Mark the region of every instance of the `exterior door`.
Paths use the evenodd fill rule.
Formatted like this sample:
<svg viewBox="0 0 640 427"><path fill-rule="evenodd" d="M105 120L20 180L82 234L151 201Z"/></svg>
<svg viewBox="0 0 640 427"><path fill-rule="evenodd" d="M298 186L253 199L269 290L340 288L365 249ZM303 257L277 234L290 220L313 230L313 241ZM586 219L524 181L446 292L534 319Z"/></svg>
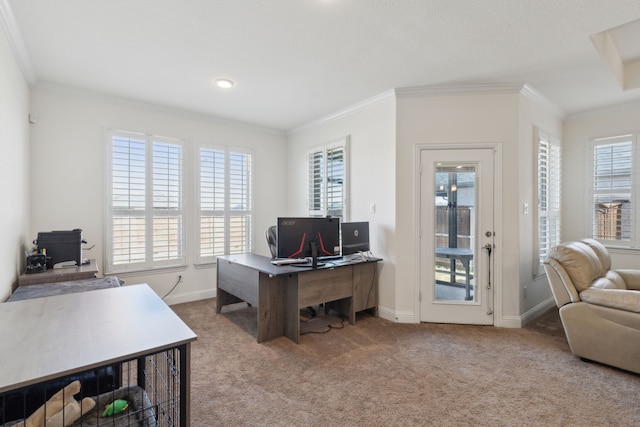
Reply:
<svg viewBox="0 0 640 427"><path fill-rule="evenodd" d="M491 148L459 149L425 149L420 152L421 169L420 184L420 303L421 321L442 323L493 324L493 297L492 270L494 250L494 166L495 151Z"/></svg>

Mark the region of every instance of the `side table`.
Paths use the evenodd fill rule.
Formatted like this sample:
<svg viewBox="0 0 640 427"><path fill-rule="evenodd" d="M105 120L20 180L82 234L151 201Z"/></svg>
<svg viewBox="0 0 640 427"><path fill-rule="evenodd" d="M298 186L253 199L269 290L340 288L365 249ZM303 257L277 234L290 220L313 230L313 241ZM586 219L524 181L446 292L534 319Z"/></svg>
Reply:
<svg viewBox="0 0 640 427"><path fill-rule="evenodd" d="M95 278L99 270L95 259L91 259L89 263L74 267L69 267L54 269L49 269L44 272L28 274L24 273L18 277L18 286L25 286L29 285L81 280Z"/></svg>

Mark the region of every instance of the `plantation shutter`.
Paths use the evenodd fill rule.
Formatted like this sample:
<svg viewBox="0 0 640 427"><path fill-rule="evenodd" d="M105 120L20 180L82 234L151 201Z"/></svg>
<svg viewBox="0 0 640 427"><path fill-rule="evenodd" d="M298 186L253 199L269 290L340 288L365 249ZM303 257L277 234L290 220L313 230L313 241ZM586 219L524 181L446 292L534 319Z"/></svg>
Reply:
<svg viewBox="0 0 640 427"><path fill-rule="evenodd" d="M328 216L339 217L344 221L348 216L347 207L348 188L347 184L348 174L348 141L346 138L334 143L312 149L308 154L308 210L310 216Z"/></svg>
<svg viewBox="0 0 640 427"><path fill-rule="evenodd" d="M200 224L199 235L199 262L213 262L214 256L225 254L225 218L224 214L225 198L225 151L204 147L200 147L200 211L199 220Z"/></svg>
<svg viewBox="0 0 640 427"><path fill-rule="evenodd" d="M116 135L112 137L111 200L112 209L111 216L111 242L109 254L110 264L114 266L132 264L141 264L145 262L146 248L146 144L144 139Z"/></svg>
<svg viewBox="0 0 640 427"><path fill-rule="evenodd" d="M540 132L538 144L538 252L537 258L538 272L550 249L560 243L560 211L561 159L559 142L551 139L548 134Z"/></svg>
<svg viewBox="0 0 640 427"><path fill-rule="evenodd" d="M154 263L171 264L184 259L183 248L183 196L182 145L174 143L155 140L152 145L153 167L153 227L152 231L153 251L152 255Z"/></svg>
<svg viewBox="0 0 640 427"><path fill-rule="evenodd" d="M345 190L344 186L345 174L345 148L343 144L335 147L331 147L327 149L327 168L326 172L327 176L327 182L326 186L327 190L327 215L335 217L344 217L345 199Z"/></svg>
<svg viewBox="0 0 640 427"><path fill-rule="evenodd" d="M603 139L594 141L593 174L593 225L592 236L597 239L610 242L631 244L632 234L632 217L633 189L634 139L632 134L620 137Z"/></svg>
<svg viewBox="0 0 640 427"><path fill-rule="evenodd" d="M109 131L109 191L110 197L107 204L107 216L110 222L107 232L107 264L105 269L109 273L148 270L164 267L184 265L186 261L184 250L183 175L183 144L181 140L117 131Z"/></svg>
<svg viewBox="0 0 640 427"><path fill-rule="evenodd" d="M247 252L251 252L252 202L252 186L251 184L252 158L250 154L238 152L231 152L229 156L229 188L228 192L229 196L229 244L228 253L233 254Z"/></svg>
<svg viewBox="0 0 640 427"><path fill-rule="evenodd" d="M218 255L248 252L252 251L252 205L253 201L252 186L252 153L237 150L233 151L202 145L199 152L199 223L199 246L198 263L204 263L213 262Z"/></svg>
<svg viewBox="0 0 640 427"><path fill-rule="evenodd" d="M308 156L308 181L309 185L308 204L309 216L320 216L325 215L324 191L325 187L324 179L325 173L325 158L324 147L311 151Z"/></svg>

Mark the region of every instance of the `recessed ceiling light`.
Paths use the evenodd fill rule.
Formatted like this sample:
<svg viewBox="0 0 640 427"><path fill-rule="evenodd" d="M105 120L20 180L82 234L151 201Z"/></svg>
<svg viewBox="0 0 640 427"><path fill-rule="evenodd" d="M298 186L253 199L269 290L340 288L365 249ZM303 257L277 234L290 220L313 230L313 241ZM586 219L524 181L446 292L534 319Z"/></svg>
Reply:
<svg viewBox="0 0 640 427"><path fill-rule="evenodd" d="M226 79L217 79L215 82L218 87L226 89L230 88L234 86L234 82L232 80Z"/></svg>

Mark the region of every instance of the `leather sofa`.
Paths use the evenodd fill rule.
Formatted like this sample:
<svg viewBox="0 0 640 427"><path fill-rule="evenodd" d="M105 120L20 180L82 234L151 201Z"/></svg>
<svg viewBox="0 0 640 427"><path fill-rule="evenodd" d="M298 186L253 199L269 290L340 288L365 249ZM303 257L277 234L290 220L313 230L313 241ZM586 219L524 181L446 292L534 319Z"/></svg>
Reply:
<svg viewBox="0 0 640 427"><path fill-rule="evenodd" d="M640 374L640 270L611 270L611 257L606 248L594 239L584 240L564 243L553 248L544 262L544 266L571 351L580 358L598 362Z"/></svg>

